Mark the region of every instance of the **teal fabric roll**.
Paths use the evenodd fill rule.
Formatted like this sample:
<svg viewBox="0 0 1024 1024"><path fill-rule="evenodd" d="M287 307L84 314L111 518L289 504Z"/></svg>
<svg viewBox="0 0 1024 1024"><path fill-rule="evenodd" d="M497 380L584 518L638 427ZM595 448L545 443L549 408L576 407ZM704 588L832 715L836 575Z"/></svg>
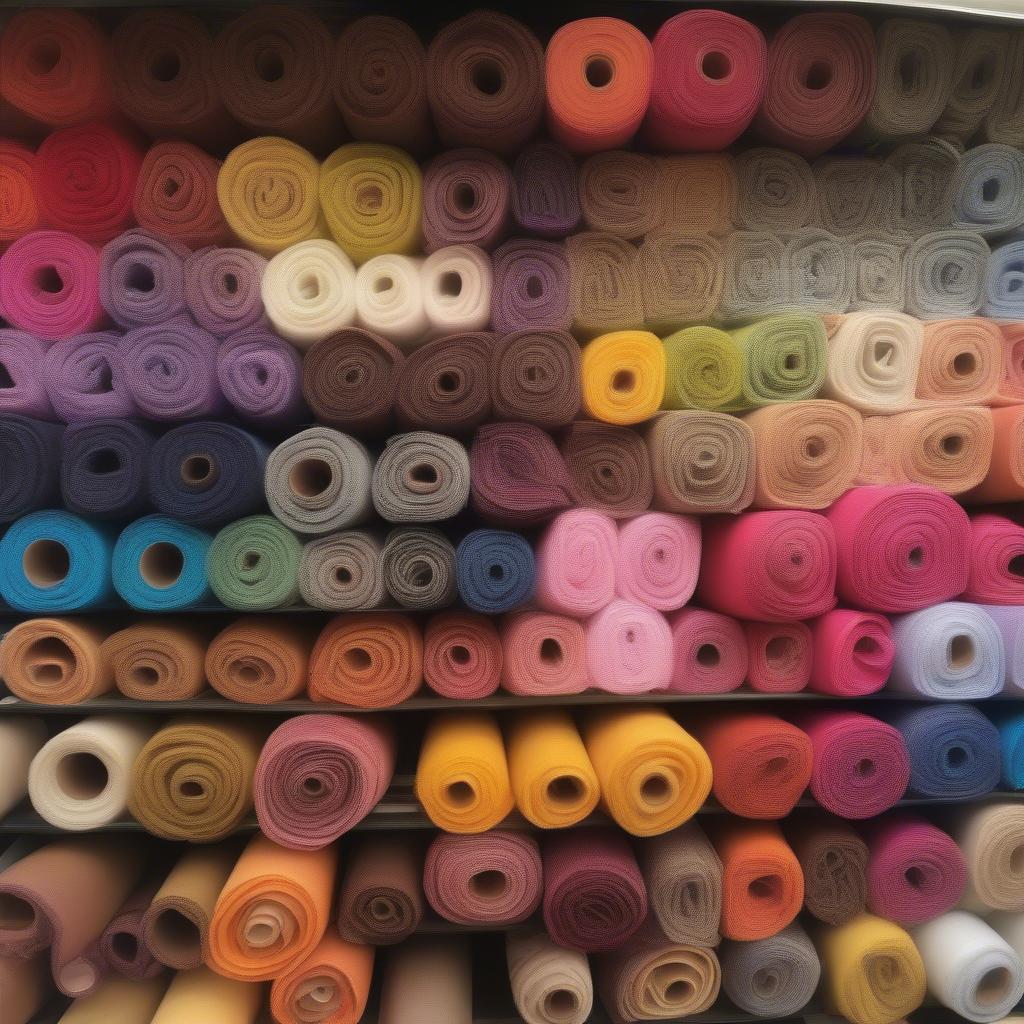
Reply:
<svg viewBox="0 0 1024 1024"><path fill-rule="evenodd" d="M1001 781L1004 789L1024 790L1024 710L1001 711L992 717L999 732L1002 753L1001 770Z"/></svg>

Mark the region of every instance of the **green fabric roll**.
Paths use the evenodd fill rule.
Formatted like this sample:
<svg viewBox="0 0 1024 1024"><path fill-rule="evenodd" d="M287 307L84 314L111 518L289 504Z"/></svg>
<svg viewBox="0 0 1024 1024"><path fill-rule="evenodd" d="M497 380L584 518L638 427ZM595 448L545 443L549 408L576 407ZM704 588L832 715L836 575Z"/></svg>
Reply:
<svg viewBox="0 0 1024 1024"><path fill-rule="evenodd" d="M728 332L713 327L695 326L677 331L663 340L667 366L665 393L661 408L670 410L683 409L717 410L734 406L742 402L744 369L742 352Z"/></svg>
<svg viewBox="0 0 1024 1024"><path fill-rule="evenodd" d="M265 610L286 606L295 602L299 595L298 577L302 548L300 540L287 528L270 515L254 515L229 524L216 535L207 555L207 571L210 585L216 596L225 606L239 610Z"/></svg>

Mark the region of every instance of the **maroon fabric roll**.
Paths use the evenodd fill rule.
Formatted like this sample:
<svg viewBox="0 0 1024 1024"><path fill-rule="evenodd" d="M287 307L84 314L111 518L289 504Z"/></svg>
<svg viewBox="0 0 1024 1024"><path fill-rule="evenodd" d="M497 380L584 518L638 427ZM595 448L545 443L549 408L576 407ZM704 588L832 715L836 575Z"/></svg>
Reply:
<svg viewBox="0 0 1024 1024"><path fill-rule="evenodd" d="M572 423L561 439L560 448L573 486L581 504L620 519L630 518L649 509L654 498L654 483L648 451L641 436L631 428L585 420Z"/></svg>
<svg viewBox="0 0 1024 1024"><path fill-rule="evenodd" d="M423 671L426 684L436 693L447 698L470 700L485 697L495 692L501 680L503 657L501 641L493 618L476 612L453 611L431 616L424 631Z"/></svg>
<svg viewBox="0 0 1024 1024"><path fill-rule="evenodd" d="M491 392L494 415L500 419L525 422L547 429L563 427L573 422L579 411L581 399L580 348L574 337L565 330L536 328L517 331L507 335L495 344L490 367Z"/></svg>
<svg viewBox="0 0 1024 1024"><path fill-rule="evenodd" d="M455 244L473 244L489 252L506 236L510 225L512 180L507 164L493 154L481 149L459 149L440 154L427 165L423 181L423 234L427 253Z"/></svg>
<svg viewBox="0 0 1024 1024"><path fill-rule="evenodd" d="M515 239L502 244L493 254L492 323L496 331L504 332L520 331L532 328L550 328L565 331L570 327L570 274L568 258L564 245L552 242L522 239Z"/></svg>
<svg viewBox="0 0 1024 1024"><path fill-rule="evenodd" d="M561 240L579 227L582 217L578 186L578 172L575 160L570 153L561 147L549 142L541 142L529 146L518 155L513 166L512 212L518 226L531 234L544 238Z"/></svg>
<svg viewBox="0 0 1024 1024"><path fill-rule="evenodd" d="M163 972L165 966L155 958L144 937L143 918L166 875L166 870L162 870L155 876L144 879L109 923L100 939L100 949L109 968L131 979L140 980L155 977Z"/></svg>

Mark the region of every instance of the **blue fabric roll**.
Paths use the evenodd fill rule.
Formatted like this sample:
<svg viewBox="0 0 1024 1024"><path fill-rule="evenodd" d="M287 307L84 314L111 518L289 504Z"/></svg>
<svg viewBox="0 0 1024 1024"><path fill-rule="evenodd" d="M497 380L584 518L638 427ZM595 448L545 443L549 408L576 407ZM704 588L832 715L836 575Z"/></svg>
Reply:
<svg viewBox="0 0 1024 1024"><path fill-rule="evenodd" d="M126 520L135 518L149 509L148 467L156 436L143 425L131 420L105 418L68 425L64 435L64 451L60 474L62 500L67 509L88 518Z"/></svg>
<svg viewBox="0 0 1024 1024"><path fill-rule="evenodd" d="M212 598L206 574L206 555L213 538L210 534L162 515L151 515L136 521L123 530L114 546L112 564L114 586L123 599L133 608L156 611L168 611L193 607Z"/></svg>
<svg viewBox="0 0 1024 1024"><path fill-rule="evenodd" d="M149 485L152 501L158 510L190 525L217 527L265 510L264 476L269 447L258 438L236 426L218 422L202 421L180 426L169 431L154 446L150 465Z"/></svg>
<svg viewBox="0 0 1024 1024"><path fill-rule="evenodd" d="M1016 320L1024 319L1024 244L1024 240L1015 240L993 249L988 262L985 281L985 299L983 314L989 317Z"/></svg>
<svg viewBox="0 0 1024 1024"><path fill-rule="evenodd" d="M11 607L28 612L59 613L95 607L110 601L114 596L111 572L111 563L114 537L111 530L62 510L45 510L32 513L14 523L0 541L0 595Z"/></svg>
<svg viewBox="0 0 1024 1024"><path fill-rule="evenodd" d="M477 612L497 614L513 610L529 600L534 592L536 572L534 555L531 547L524 537L513 532L496 529L479 529L468 534L460 543L456 552L458 593L466 606Z"/></svg>
<svg viewBox="0 0 1024 1024"><path fill-rule="evenodd" d="M1002 751L1002 761L1001 780L1004 788L1014 790L1024 790L1024 710L1001 711L992 716L998 729Z"/></svg>
<svg viewBox="0 0 1024 1024"><path fill-rule="evenodd" d="M15 414L0 415L0 522L11 522L31 512L60 504L60 473L63 426Z"/></svg>
<svg viewBox="0 0 1024 1024"><path fill-rule="evenodd" d="M902 733L909 754L911 767L908 794L918 797L971 798L993 791L999 783L1001 767L999 732L989 719L974 706L962 703L946 703L905 709L891 716L890 721Z"/></svg>

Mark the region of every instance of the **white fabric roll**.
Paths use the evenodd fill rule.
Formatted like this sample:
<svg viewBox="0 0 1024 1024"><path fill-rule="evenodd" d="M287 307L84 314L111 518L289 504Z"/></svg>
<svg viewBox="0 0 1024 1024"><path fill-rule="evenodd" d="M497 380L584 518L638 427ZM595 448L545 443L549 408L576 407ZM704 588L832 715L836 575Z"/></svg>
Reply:
<svg viewBox="0 0 1024 1024"><path fill-rule="evenodd" d="M110 823L125 813L131 786L133 765L143 746L155 731L155 725L150 719L124 715L90 717L57 734L44 745L32 761L29 772L29 795L34 809L50 824L69 831L87 831Z"/></svg>
<svg viewBox="0 0 1024 1024"><path fill-rule="evenodd" d="M424 309L434 335L441 335L463 331L485 330L490 324L493 277L490 259L481 248L471 245L457 245L439 249L425 259L422 268L422 280Z"/></svg>
<svg viewBox="0 0 1024 1024"><path fill-rule="evenodd" d="M1018 955L1007 941L995 930L975 915L955 909L911 930L911 934L924 962L929 992L942 1004L973 1022L994 1022L1004 1018L1024 996L1024 968Z"/></svg>
<svg viewBox="0 0 1024 1024"><path fill-rule="evenodd" d="M262 281L261 292L266 313L277 332L300 348L305 348L345 327L353 324L356 316L356 272L351 260L334 242L317 239L300 242L280 252L268 262Z"/></svg>
<svg viewBox="0 0 1024 1024"><path fill-rule="evenodd" d="M507 959L511 989L517 1010L527 1024L583 1024L589 1018L593 1005L593 985L587 957L582 953L557 946L545 932L510 931L507 936Z"/></svg>
<svg viewBox="0 0 1024 1024"><path fill-rule="evenodd" d="M423 339L430 327L424 306L421 260L397 254L384 254L372 258L358 269L356 276L356 317L360 326L383 336L399 347L405 349L412 348Z"/></svg>
<svg viewBox="0 0 1024 1024"><path fill-rule="evenodd" d="M0 817L5 815L24 798L28 791L28 781L31 762L47 740L47 729L42 719L18 715L0 720Z"/></svg>
<svg viewBox="0 0 1024 1024"><path fill-rule="evenodd" d="M1024 606L980 606L994 621L1002 636L1005 662L1005 674L1002 695L1009 698L1024 698Z"/></svg>

